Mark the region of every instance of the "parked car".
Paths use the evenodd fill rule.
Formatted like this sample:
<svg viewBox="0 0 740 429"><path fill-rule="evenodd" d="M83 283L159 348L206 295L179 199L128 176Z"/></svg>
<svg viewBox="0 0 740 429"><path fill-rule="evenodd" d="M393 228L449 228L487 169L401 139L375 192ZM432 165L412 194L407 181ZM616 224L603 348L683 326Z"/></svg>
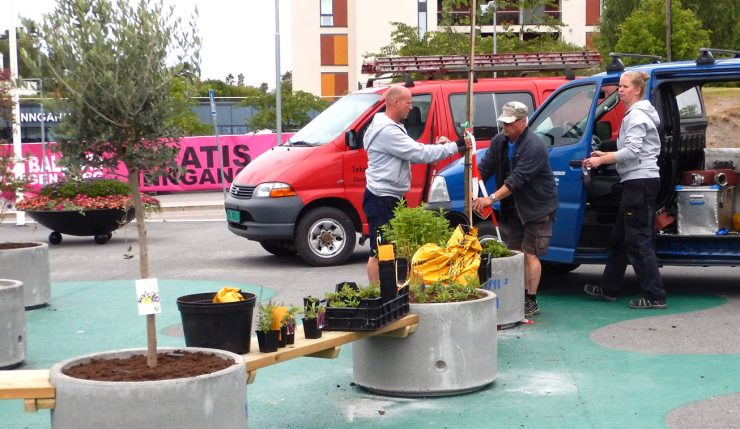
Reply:
<svg viewBox="0 0 740 429"><path fill-rule="evenodd" d="M283 144L265 152L250 163L234 179L225 203L229 230L250 240L258 241L266 251L276 255L298 255L310 265L323 266L343 264L353 252L359 232L366 238L368 229L362 206L367 158L363 145L363 136L375 113L383 110L384 98L389 86L369 85L338 100ZM462 135L462 124L467 122L467 80L435 80L413 81L406 79L413 98L413 108L404 124L410 136L420 142L430 144L443 135L453 140ZM474 85L474 125L481 148L499 131L495 120L505 102L518 101L533 109L541 104L553 91L568 79L562 77L525 77L490 79L479 79ZM408 206L417 206L427 194L433 174L451 162L448 158L431 165L413 165L411 190L405 196ZM581 53L580 57L571 61L556 61L562 69L596 65L601 60L590 53ZM430 70L430 62L412 56L401 71L394 63L392 70L405 72ZM544 68L540 57L536 63L519 69ZM450 64L436 58L436 66L441 70ZM543 61L551 61L554 56L550 53ZM530 59L539 55L530 53L525 56ZM384 70L375 68L372 73Z"/></svg>
<svg viewBox="0 0 740 429"><path fill-rule="evenodd" d="M734 195L734 179L728 183L706 183L714 186L692 187L685 179L687 172L714 168L713 161L727 166L734 156L705 162L705 150L708 121L701 88L710 83L737 83L740 79L740 59L735 51L702 49L697 60L641 65L626 69L646 72L651 77L647 83L646 96L659 112L662 149L659 159L661 188L657 203L663 224L656 226L656 252L661 265L740 265L740 234L732 230L732 214L740 211ZM550 270L569 271L581 264L602 264L606 262L610 237L621 195L620 178L614 165L602 166L584 176L581 163L593 150L616 151L616 139L625 109L619 101L617 90L620 76L625 69L620 59L630 54L613 54L613 61L604 73L567 83L561 87L531 115L529 127L545 142L557 184L559 204L549 251L542 259ZM455 162L433 178L428 202L431 209L443 208L454 224L468 223L464 210L464 170L461 162ZM493 236L494 229L490 221L476 218L472 221L479 227L482 236ZM716 60L715 55L730 53L737 58ZM740 170L740 149L736 149L735 170ZM487 190L497 189L492 177L486 185ZM481 158L488 149L481 149L476 155Z"/></svg>

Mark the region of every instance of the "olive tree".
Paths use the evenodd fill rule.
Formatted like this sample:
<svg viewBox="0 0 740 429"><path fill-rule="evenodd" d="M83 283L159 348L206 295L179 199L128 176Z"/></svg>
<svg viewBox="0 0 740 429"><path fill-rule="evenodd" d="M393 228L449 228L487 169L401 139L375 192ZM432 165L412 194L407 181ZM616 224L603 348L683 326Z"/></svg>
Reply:
<svg viewBox="0 0 740 429"><path fill-rule="evenodd" d="M177 116L183 104L170 96L172 87L180 76L198 74L200 40L195 27L196 11L186 26L174 15L174 7L165 8L161 0L58 0L55 9L42 20L41 31L47 76L58 90L55 94L56 109L67 112L58 129L58 147L62 154L62 165L73 171L83 165L101 168L114 168L122 164L128 170L128 183L133 197L137 224L141 278L149 278L148 248L139 180L142 172L155 177L176 168L175 158L179 151L179 139L183 133L177 125ZM156 365L156 333L153 316L149 316L147 322L150 367Z"/></svg>

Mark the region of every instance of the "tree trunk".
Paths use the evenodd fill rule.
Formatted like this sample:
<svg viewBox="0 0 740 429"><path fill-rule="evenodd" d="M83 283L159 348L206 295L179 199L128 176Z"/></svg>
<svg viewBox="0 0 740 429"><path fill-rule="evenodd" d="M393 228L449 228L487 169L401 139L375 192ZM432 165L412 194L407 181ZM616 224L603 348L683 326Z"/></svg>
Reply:
<svg viewBox="0 0 740 429"><path fill-rule="evenodd" d="M145 216L144 207L142 201L139 180L139 169L129 169L129 187L133 196L138 236L139 256L140 278L145 279L149 277L148 244L146 235ZM156 367L157 363L157 353L156 322L155 315L151 314L147 316L147 363L149 367Z"/></svg>

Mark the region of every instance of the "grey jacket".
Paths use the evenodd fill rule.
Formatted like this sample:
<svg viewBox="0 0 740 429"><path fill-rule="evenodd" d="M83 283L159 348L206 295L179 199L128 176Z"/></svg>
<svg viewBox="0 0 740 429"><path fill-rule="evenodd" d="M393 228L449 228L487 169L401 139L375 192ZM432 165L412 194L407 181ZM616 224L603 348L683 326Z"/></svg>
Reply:
<svg viewBox="0 0 740 429"><path fill-rule="evenodd" d="M401 198L410 190L411 176L410 163L429 163L452 156L458 152L458 145L453 142L441 145L427 145L419 143L408 136L403 125L395 122L387 116L383 111L375 115L364 137L364 144L368 157L368 166L366 170L366 185L368 190L377 196L389 196Z"/></svg>
<svg viewBox="0 0 740 429"><path fill-rule="evenodd" d="M656 161L661 150L661 144L657 127L661 124L657 111L648 100L640 100L631 106L626 112L620 128L617 142L616 163L617 170L621 177L622 182L629 180L659 177L659 167Z"/></svg>

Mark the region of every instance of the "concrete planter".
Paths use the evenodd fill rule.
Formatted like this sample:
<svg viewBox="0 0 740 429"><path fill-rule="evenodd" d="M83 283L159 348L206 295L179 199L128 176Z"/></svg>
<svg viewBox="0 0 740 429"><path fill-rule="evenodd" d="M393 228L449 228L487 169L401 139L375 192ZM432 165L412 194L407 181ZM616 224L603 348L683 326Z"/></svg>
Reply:
<svg viewBox="0 0 740 429"><path fill-rule="evenodd" d="M22 364L25 359L26 353L26 324L23 294L23 283L16 280L4 279L0 279L0 370L5 369L12 369Z"/></svg>
<svg viewBox="0 0 740 429"><path fill-rule="evenodd" d="M73 358L54 365L50 372L50 379L56 390L56 404L51 414L52 429L95 429L170 428L203 428L242 429L247 427L246 367L242 356L222 350L197 348L181 348L177 350L201 351L233 359L235 364L226 369L206 375L168 380L137 382L108 382L77 379L62 374L62 369L95 359L123 358L136 354L146 354L146 349L117 350ZM161 352L169 349L157 349Z"/></svg>
<svg viewBox="0 0 740 429"><path fill-rule="evenodd" d="M23 244L34 244L34 246L15 249L6 249L0 250L0 278L16 279L23 283L24 305L26 310L34 309L48 305L51 300L49 253L48 244L40 242L31 242Z"/></svg>
<svg viewBox="0 0 740 429"><path fill-rule="evenodd" d="M493 382L497 375L497 340L496 295L492 292L483 290L487 297L473 301L435 304L411 304L410 312L419 314L420 322L416 331L407 338L373 337L353 343L353 377L355 383L373 392L386 395L414 397L455 395L479 390Z"/></svg>
<svg viewBox="0 0 740 429"><path fill-rule="evenodd" d="M490 272L489 279L482 287L487 290L493 291L496 295L497 317L499 328L504 329L513 327L525 318L524 305L525 299L524 256L522 252L514 251L514 256L490 259Z"/></svg>

